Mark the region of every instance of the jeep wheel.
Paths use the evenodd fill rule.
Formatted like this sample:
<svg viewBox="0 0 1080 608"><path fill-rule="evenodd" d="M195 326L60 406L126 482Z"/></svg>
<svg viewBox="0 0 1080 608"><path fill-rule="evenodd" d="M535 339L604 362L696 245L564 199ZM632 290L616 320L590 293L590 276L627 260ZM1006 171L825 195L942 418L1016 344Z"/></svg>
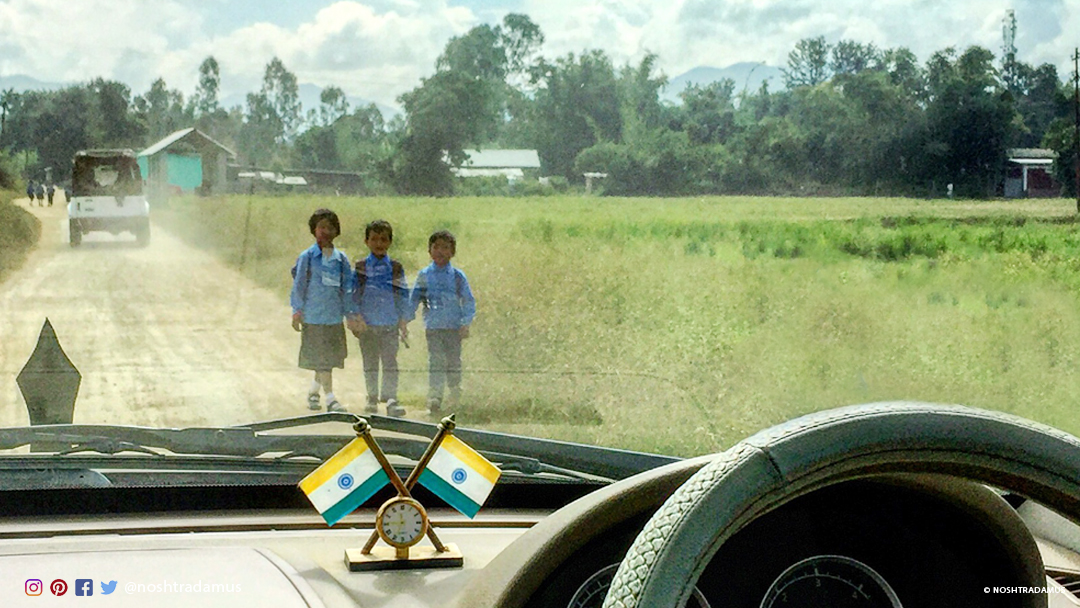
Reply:
<svg viewBox="0 0 1080 608"><path fill-rule="evenodd" d="M82 234L78 224L75 220L69 220L69 241L71 247L75 247L80 246Z"/></svg>

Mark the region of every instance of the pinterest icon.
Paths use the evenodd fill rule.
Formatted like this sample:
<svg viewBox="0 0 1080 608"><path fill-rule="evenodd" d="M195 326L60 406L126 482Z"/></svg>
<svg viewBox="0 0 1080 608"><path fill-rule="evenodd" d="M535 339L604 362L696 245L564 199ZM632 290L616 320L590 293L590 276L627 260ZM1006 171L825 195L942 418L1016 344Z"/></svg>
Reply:
<svg viewBox="0 0 1080 608"><path fill-rule="evenodd" d="M51 582L50 589L51 593L56 596L61 596L65 594L68 589L68 585L63 579L57 579Z"/></svg>

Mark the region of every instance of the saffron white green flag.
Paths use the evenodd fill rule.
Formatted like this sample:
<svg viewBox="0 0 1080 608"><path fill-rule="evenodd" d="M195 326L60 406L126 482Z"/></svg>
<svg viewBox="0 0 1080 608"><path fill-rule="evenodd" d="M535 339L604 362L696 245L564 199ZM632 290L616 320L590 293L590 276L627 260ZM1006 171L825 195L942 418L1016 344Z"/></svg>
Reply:
<svg viewBox="0 0 1080 608"><path fill-rule="evenodd" d="M477 452L452 435L448 435L443 440L429 463L419 477L418 482L423 485L452 507L468 517L474 517L494 487L501 471Z"/></svg>
<svg viewBox="0 0 1080 608"><path fill-rule="evenodd" d="M388 476L378 462L365 440L359 437L346 445L301 481L298 485L328 524L332 526L361 505L389 482Z"/></svg>

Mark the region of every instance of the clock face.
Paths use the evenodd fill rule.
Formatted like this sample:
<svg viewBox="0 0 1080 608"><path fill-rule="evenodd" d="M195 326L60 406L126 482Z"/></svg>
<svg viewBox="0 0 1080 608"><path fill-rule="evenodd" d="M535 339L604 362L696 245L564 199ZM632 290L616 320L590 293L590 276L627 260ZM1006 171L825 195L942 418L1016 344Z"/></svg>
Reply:
<svg viewBox="0 0 1080 608"><path fill-rule="evenodd" d="M419 503L411 499L400 497L387 501L380 510L377 516L377 523L379 535L388 543L396 547L407 547L418 543L426 532L427 522L426 514Z"/></svg>

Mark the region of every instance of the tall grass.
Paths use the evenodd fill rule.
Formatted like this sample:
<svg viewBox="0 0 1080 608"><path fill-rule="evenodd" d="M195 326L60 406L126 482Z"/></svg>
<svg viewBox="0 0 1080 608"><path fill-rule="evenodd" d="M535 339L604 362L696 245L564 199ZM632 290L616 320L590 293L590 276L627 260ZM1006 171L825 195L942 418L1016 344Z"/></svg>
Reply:
<svg viewBox="0 0 1080 608"><path fill-rule="evenodd" d="M159 222L189 241L210 250L286 299L294 256L312 241L305 222L314 208L328 205L340 214L344 232L336 243L353 257L364 254L363 225L381 216L395 225L392 255L402 260L411 276L428 261L425 237L436 228L450 228L460 239L455 264L465 270L477 294L480 310L465 352L467 399L460 414L465 424L584 442L686 455L718 450L759 429L803 413L852 403L898 399L959 403L1016 413L1077 433L1080 347L1080 238L1069 201L975 203L900 199L612 199L552 197L534 199L232 198L183 199L155 209ZM419 338L401 357L406 405L420 405L426 384L424 346Z"/></svg>

